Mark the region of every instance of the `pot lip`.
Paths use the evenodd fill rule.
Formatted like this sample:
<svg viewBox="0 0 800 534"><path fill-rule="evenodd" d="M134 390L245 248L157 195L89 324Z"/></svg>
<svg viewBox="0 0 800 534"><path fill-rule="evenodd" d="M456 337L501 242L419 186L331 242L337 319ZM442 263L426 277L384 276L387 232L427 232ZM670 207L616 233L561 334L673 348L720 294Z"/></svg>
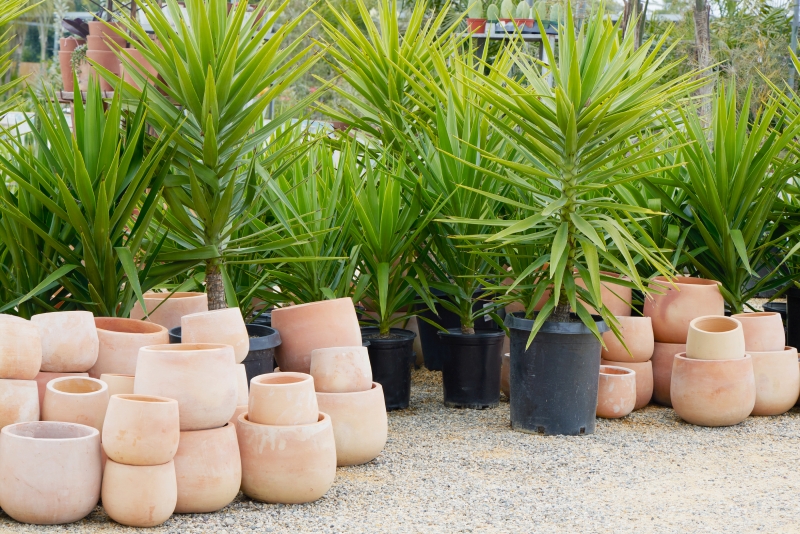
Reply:
<svg viewBox="0 0 800 534"><path fill-rule="evenodd" d="M295 372L282 372L277 374L273 372L255 376L250 381L250 387L267 387L286 388L299 385L304 385L311 381L313 386L313 378L310 374ZM293 378L297 378L300 380L286 383L266 383L258 381L259 379L268 378L274 378L276 381L286 377Z"/></svg>
<svg viewBox="0 0 800 534"><path fill-rule="evenodd" d="M676 346L680 346L685 347L687 343L671 343L654 341L655 344L665 346L669 345ZM681 351L678 352L685 352L685 350Z"/></svg>
<svg viewBox="0 0 800 534"><path fill-rule="evenodd" d="M236 315L241 316L241 310L236 307L230 307L214 310L210 310L192 313L181 316L181 322L184 319L191 319L199 317L212 317L223 314L223 313L232 314L231 311L234 310ZM242 324L244 321L242 318Z"/></svg>
<svg viewBox="0 0 800 534"><path fill-rule="evenodd" d="M548 320L546 320L540 329L538 333L568 334L589 334L593 335L592 331L581 322L562 323ZM524 312L520 311L511 313L506 315L505 325L511 329L521 330L531 332L535 320L523 318ZM601 333L611 330L602 319L595 315L595 323L599 332Z"/></svg>
<svg viewBox="0 0 800 534"><path fill-rule="evenodd" d="M463 334L460 328L449 328L446 333L438 329L437 334L440 338L453 340L457 339L463 341L478 341L486 339L500 338L505 336L505 330L476 330L474 334Z"/></svg>
<svg viewBox="0 0 800 534"><path fill-rule="evenodd" d="M280 307L276 307L272 310L273 320L275 312L279 312L277 316L283 315L280 312L285 312L290 310L294 310L306 307L328 304L340 301L347 300L355 307L351 297L343 297L341 298L324 300L305 303L296 304L288 306Z"/></svg>
<svg viewBox="0 0 800 534"><path fill-rule="evenodd" d="M416 338L417 334L410 330L398 328L390 328L390 333L403 337L400 339L389 339L371 338L367 340L371 345L387 347L393 344L403 344ZM363 340L364 333L370 335L379 333L379 327L371 326L363 326L360 328Z"/></svg>
<svg viewBox="0 0 800 534"><path fill-rule="evenodd" d="M600 375L613 376L628 376L632 375L635 377L636 372L631 369L619 366L614 365L610 365L600 364ZM604 372L604 369L612 369L616 371L622 371L617 373L608 373Z"/></svg>
<svg viewBox="0 0 800 534"><path fill-rule="evenodd" d="M94 323L94 316L91 312L82 310L67 310L65 311L48 312L37 314L31 316L31 321L39 317L51 317L57 315L62 315L66 314L79 315L83 317L92 317L92 323Z"/></svg>
<svg viewBox="0 0 800 534"><path fill-rule="evenodd" d="M65 376L50 380L46 385L46 389L51 391L60 395L76 396L88 396L99 395L108 391L108 384L99 379L94 378L87 376ZM101 385L100 389L88 392L78 393L67 392L55 389L54 384L67 381L71 381L74 380L87 380L91 382L98 383Z"/></svg>
<svg viewBox="0 0 800 534"><path fill-rule="evenodd" d="M28 440L34 442L60 442L71 441L90 440L97 436L99 440L100 433L96 428L86 425L76 423L55 421L27 421L8 425L3 428L0 433L21 440ZM24 426L61 427L67 426L72 427L78 427L87 434L82 436L54 438L39 438L28 436L24 436L14 432L13 431Z"/></svg>
<svg viewBox="0 0 800 534"><path fill-rule="evenodd" d="M760 311L762 312L749 312L743 313L733 314L729 317L738 319L743 317L747 319L756 318L764 318L776 316L780 317L780 312Z"/></svg>
<svg viewBox="0 0 800 534"><path fill-rule="evenodd" d="M114 317L94 317L95 325L96 329L115 334L123 334L135 336L150 336L156 334L161 334L167 330L164 326L154 323L142 320ZM97 322L99 319L101 323L107 321L113 323L118 322L122 324L135 324L143 326L147 329L153 329L149 332L130 332L97 326Z"/></svg>
<svg viewBox="0 0 800 534"><path fill-rule="evenodd" d="M118 373L101 373L100 377L106 376L119 378L120 377L127 378L131 378L131 379L135 378L135 375L122 374ZM99 379L102 380L102 378Z"/></svg>
<svg viewBox="0 0 800 534"><path fill-rule="evenodd" d="M697 362L709 364L716 364L728 362L738 362L743 361L752 360L751 352L746 352L743 357L730 359L719 359L711 360L688 358L685 352L675 354L675 359L683 360L689 362Z"/></svg>
<svg viewBox="0 0 800 534"><path fill-rule="evenodd" d="M349 346L344 346L324 347L311 350L311 355L313 359L314 353L321 354L317 351L331 351L344 352L351 351L358 352L362 348L366 349L367 347L360 345L353 345Z"/></svg>
<svg viewBox="0 0 800 534"><path fill-rule="evenodd" d="M348 396L352 397L357 396L365 396L369 395L374 394L379 390L383 396L381 384L373 381L370 389L364 391L348 392L316 392L316 396L331 397L337 397Z"/></svg>
<svg viewBox="0 0 800 534"><path fill-rule="evenodd" d="M209 353L222 350L229 349L232 353L233 349L232 345L211 343L189 343L187 344L179 343L158 344L142 347L138 350L150 353L162 353L181 354L189 351L198 352L205 352Z"/></svg>
<svg viewBox="0 0 800 534"><path fill-rule="evenodd" d="M148 292L143 295L144 300L162 301L168 299L166 298L172 299L207 298L207 294L203 292L186 292L164 293Z"/></svg>
<svg viewBox="0 0 800 534"><path fill-rule="evenodd" d="M709 315L695 318L690 322L689 327L690 330L694 329L699 332L705 335L717 336L718 335L727 335L738 330L742 330L742 325L740 321L732 317L720 315ZM733 329L717 332L704 330L695 325L701 321L708 320L711 319L721 319L725 321L732 321L735 325Z"/></svg>
<svg viewBox="0 0 800 534"><path fill-rule="evenodd" d="M255 427L267 427L280 430L287 429L309 428L315 426L330 425L331 421L330 416L326 413L319 411L319 417L317 422L299 425L265 425L252 422L247 419L248 412L244 412L237 417L237 423Z"/></svg>
<svg viewBox="0 0 800 534"><path fill-rule="evenodd" d="M798 353L797 349L793 347L786 345L783 350L775 351L746 351L753 357L766 357L775 356L773 357L781 356Z"/></svg>
<svg viewBox="0 0 800 534"><path fill-rule="evenodd" d="M249 352L265 350L277 347L283 344L279 333L276 329L262 325L245 324L248 334L264 334L254 338L249 338ZM173 344L179 344L182 338L181 331L182 326L177 326L168 330L168 335L170 340L175 339L176 340Z"/></svg>
<svg viewBox="0 0 800 534"><path fill-rule="evenodd" d="M663 282L666 284L655 284L661 287L669 288L672 283L677 286L710 287L719 287L719 282L714 280L697 277L687 276L677 276L671 279L664 276L655 276L649 280L651 286L653 282Z"/></svg>
<svg viewBox="0 0 800 534"><path fill-rule="evenodd" d="M177 405L177 400L161 396L138 394L132 393L134 394L116 394L111 396L111 400L117 398L118 400L136 404L147 405L169 404L173 404Z"/></svg>

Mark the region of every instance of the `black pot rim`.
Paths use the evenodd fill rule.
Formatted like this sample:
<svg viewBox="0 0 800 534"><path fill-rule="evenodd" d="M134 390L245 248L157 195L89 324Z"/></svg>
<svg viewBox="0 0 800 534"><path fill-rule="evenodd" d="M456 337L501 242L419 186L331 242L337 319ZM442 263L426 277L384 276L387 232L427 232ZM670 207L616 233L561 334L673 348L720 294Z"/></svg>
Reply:
<svg viewBox="0 0 800 534"><path fill-rule="evenodd" d="M260 351L274 348L281 345L281 338L279 333L276 329L262 325L252 324L247 324L246 327L249 335L256 335L259 337L250 338L249 343L249 351ZM177 338L180 343L181 337L181 327L179 326L169 330L169 334L170 338Z"/></svg>
<svg viewBox="0 0 800 534"><path fill-rule="evenodd" d="M416 338L416 333L412 331L398 328L391 328L390 333L401 336L401 339L389 339L371 338L367 340L370 344L369 347L380 348L391 348L397 346L401 346ZM379 327L361 327L362 338L366 334L375 334L379 333Z"/></svg>
<svg viewBox="0 0 800 534"><path fill-rule="evenodd" d="M438 330L437 334L441 339L446 340L451 343L466 345L478 345L483 344L488 340L505 337L505 332L502 330L476 330L474 334L463 334L460 328L452 328L445 332Z"/></svg>
<svg viewBox="0 0 800 534"><path fill-rule="evenodd" d="M563 334L594 334L589 328L581 322L572 322L566 323L546 320L538 332L542 333ZM526 331L530 332L533 328L534 320L524 318L524 312L515 312L506 315L505 325L511 329ZM598 331L601 333L611 330L598 315L593 315Z"/></svg>

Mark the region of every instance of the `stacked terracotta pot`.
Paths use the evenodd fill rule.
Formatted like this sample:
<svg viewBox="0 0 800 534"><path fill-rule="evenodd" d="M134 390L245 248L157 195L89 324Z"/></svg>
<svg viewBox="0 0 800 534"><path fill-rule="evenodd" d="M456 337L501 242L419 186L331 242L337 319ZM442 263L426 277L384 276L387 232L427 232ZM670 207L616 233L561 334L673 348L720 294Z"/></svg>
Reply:
<svg viewBox="0 0 800 534"><path fill-rule="evenodd" d="M137 299L132 308L130 314L130 319L143 320L163 326L168 330L176 327L181 326L181 318L185 315L208 311L208 301L206 293L198 292L188 292L158 293L150 292L143 295L145 307L144 310ZM148 316L145 318L145 309L149 312Z"/></svg>
<svg viewBox="0 0 800 534"><path fill-rule="evenodd" d="M651 317L627 316L616 316L624 345L611 330L603 334L604 347L601 353L602 357L601 365L625 368L634 372L635 390L635 397L633 410L638 410L649 404L653 394L653 365L651 361L654 349L654 337ZM603 395L606 390L602 386L604 380L601 376L601 387L599 391L598 416L601 410L600 405L604 403ZM616 373L606 378L610 386L615 381L621 380L625 374ZM613 417L622 417L628 414L622 409L616 411L612 410ZM614 406L625 407L626 403L621 404L614 402ZM615 395L619 395L621 391L612 389ZM610 415L601 415L605 417Z"/></svg>
<svg viewBox="0 0 800 534"><path fill-rule="evenodd" d="M76 48L85 44L85 40L74 37L67 37L65 38L60 38L59 47L59 61L62 78L63 90L69 92L74 91L74 77L72 65L72 57ZM81 79L79 83L85 82L87 72L84 64L79 69L79 76Z"/></svg>
<svg viewBox="0 0 800 534"><path fill-rule="evenodd" d="M87 38L87 52L86 57L99 65L118 77L121 75L121 70L120 61L115 52L117 47L125 48L128 42L116 33L110 28L111 24L101 21L92 21L88 22L89 30L89 34ZM98 76L100 83L101 90L106 91L112 91L114 88L104 77ZM90 75L94 72L95 68L89 67Z"/></svg>
<svg viewBox="0 0 800 534"><path fill-rule="evenodd" d="M0 315L0 429L11 424L39 420L40 412L40 405L37 386L35 379L41 366L42 358L42 345L38 327L29 321L18 317L7 315Z"/></svg>

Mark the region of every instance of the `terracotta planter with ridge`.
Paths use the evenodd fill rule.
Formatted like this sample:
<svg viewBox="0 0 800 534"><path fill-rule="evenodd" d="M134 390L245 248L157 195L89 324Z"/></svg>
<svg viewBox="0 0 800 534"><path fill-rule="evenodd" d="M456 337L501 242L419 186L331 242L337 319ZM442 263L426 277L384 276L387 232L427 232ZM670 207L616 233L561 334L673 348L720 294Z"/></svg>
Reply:
<svg viewBox="0 0 800 534"><path fill-rule="evenodd" d="M159 325L130 319L118 318L96 317L95 321L99 342L99 349L97 361L89 371L90 376L97 379L102 374L112 374L131 375L135 373L139 349L145 346L165 344L170 343L167 329Z"/></svg>
<svg viewBox="0 0 800 534"><path fill-rule="evenodd" d="M102 432L106 411L109 401L107 384L97 379L85 377L61 377L48 382L41 411L41 421L55 421L75 423L90 426Z"/></svg>
<svg viewBox="0 0 800 534"><path fill-rule="evenodd" d="M168 520L175 509L177 501L177 487L175 467L173 460L160 465L125 465L109 459L105 465L101 492L103 508L111 519L123 525L135 527L151 527L159 525Z"/></svg>
<svg viewBox="0 0 800 534"><path fill-rule="evenodd" d="M742 325L737 319L721 316L698 317L691 321L686 344L686 356L693 359L714 360L725 360L745 357L745 340Z"/></svg>
<svg viewBox="0 0 800 534"><path fill-rule="evenodd" d="M606 418L618 418L625 417L633 411L636 403L636 372L620 366L606 365L600 365L597 412L597 417Z"/></svg>
<svg viewBox="0 0 800 534"><path fill-rule="evenodd" d="M9 315L0 315L0 379L33 380L39 372L42 362L42 345L39 327L30 321Z"/></svg>
<svg viewBox="0 0 800 534"><path fill-rule="evenodd" d="M601 359L601 366L613 366L625 368L635 372L636 398L634 410L638 410L648 405L652 398L654 385L652 363L651 361L641 362L613 362Z"/></svg>
<svg viewBox="0 0 800 534"><path fill-rule="evenodd" d="M747 313L735 314L731 316L741 322L743 330L745 342L745 349L748 353L759 352L774 352L783 350L786 343L786 336L780 314L775 312L753 312Z"/></svg>
<svg viewBox="0 0 800 534"><path fill-rule="evenodd" d="M208 311L207 293L191 292L176 292L172 294L166 293L156 293L150 292L143 295L146 308L150 313L147 321L155 323L170 329L181 326L181 316ZM138 301L133 306L130 315L131 319L144 320L144 312Z"/></svg>
<svg viewBox="0 0 800 534"><path fill-rule="evenodd" d="M674 358L676 354L685 353L686 349L686 344L673 344L656 342L654 345L654 351L651 359L653 372L653 380L654 384L652 400L660 405L670 407L672 406L670 394L670 388Z"/></svg>
<svg viewBox="0 0 800 534"><path fill-rule="evenodd" d="M178 403L173 399L162 397L132 394L134 395L116 395L110 399L102 433L103 448L109 459L122 464L140 466L165 464L173 459L177 451L180 437L180 429Z"/></svg>
<svg viewBox="0 0 800 534"><path fill-rule="evenodd" d="M311 352L310 374L314 379L315 390L319 392L333 393L361 392L370 390L373 386L370 362L367 348L362 346L339 347L316 349Z"/></svg>
<svg viewBox="0 0 800 534"><path fill-rule="evenodd" d="M181 318L181 343L214 343L231 345L233 347L236 363L241 363L246 357L249 351L249 336L241 312L238 307L221 309L185 315Z"/></svg>
<svg viewBox="0 0 800 534"><path fill-rule="evenodd" d="M96 363L99 349L99 340L92 313L84 311L64 311L34 315L30 321L39 327L42 349L41 371L60 373L86 372Z"/></svg>
<svg viewBox="0 0 800 534"><path fill-rule="evenodd" d="M621 332L628 350L623 345L612 331L608 331L603 334L603 339L606 346L601 353L602 358L609 361L630 362L645 362L651 359L654 351L654 341L651 317L629 316L617 316Z"/></svg>
<svg viewBox="0 0 800 534"><path fill-rule="evenodd" d="M22 380L0 379L0 428L16 423L38 421L40 413L39 409L38 390L36 382L32 380Z"/></svg>
<svg viewBox="0 0 800 534"><path fill-rule="evenodd" d="M657 342L677 344L686 344L690 322L697 317L717 315L724 316L724 301L717 282L712 280L681 276L673 279L673 284L661 275L650 280L649 289L658 290L661 294L653 293L644 300L644 315L652 318L654 338Z"/></svg>
<svg viewBox="0 0 800 534"><path fill-rule="evenodd" d="M109 374L103 374L98 378L108 385L109 397L110 398L118 394L122 394L126 395L135 393L134 392L135 375Z"/></svg>
<svg viewBox="0 0 800 534"><path fill-rule="evenodd" d="M756 391L756 399L752 414L759 416L780 415L791 409L798 400L800 393L800 368L795 364L798 359L797 349L790 347L786 347L780 351L750 352L753 362Z"/></svg>
<svg viewBox="0 0 800 534"><path fill-rule="evenodd" d="M304 373L283 372L261 375L252 379L250 389L248 417L254 424L269 425L303 425L312 424L317 421L319 411L313 377Z"/></svg>

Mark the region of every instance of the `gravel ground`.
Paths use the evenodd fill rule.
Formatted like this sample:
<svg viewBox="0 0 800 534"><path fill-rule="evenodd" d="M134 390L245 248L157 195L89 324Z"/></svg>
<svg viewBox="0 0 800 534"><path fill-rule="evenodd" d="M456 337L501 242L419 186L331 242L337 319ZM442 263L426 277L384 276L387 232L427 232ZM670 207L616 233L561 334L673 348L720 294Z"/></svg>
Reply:
<svg viewBox="0 0 800 534"><path fill-rule="evenodd" d="M368 465L339 469L333 488L318 502L296 506L266 505L242 497L217 514L173 516L167 523L149 532L193 533L280 532L632 532L800 532L800 461L800 409L779 417L750 418L736 427L713 429L685 425L670 409L650 406L621 420L599 420L595 435L579 437L543 437L511 432L508 402L486 412L444 408L439 374L421 370L414 372L412 408L390 414L389 441L382 455ZM114 532L135 530L116 525L100 508L77 524L55 527L22 526L0 513L0 532Z"/></svg>

